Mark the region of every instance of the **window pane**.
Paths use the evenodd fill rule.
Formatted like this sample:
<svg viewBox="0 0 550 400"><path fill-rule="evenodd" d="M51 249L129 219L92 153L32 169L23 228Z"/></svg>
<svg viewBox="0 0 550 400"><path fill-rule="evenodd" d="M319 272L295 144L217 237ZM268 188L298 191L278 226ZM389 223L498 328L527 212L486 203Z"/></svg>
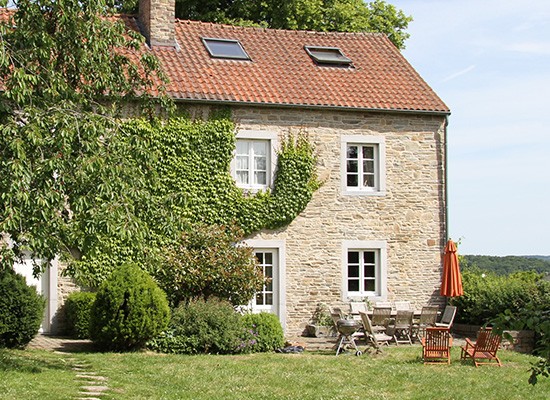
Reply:
<svg viewBox="0 0 550 400"><path fill-rule="evenodd" d="M374 179L374 175L365 175L363 178L363 186L366 187L373 187L375 186Z"/></svg>
<svg viewBox="0 0 550 400"><path fill-rule="evenodd" d="M374 161L372 161L366 160L368 161L363 161L363 172L366 173L374 173Z"/></svg>
<svg viewBox="0 0 550 400"><path fill-rule="evenodd" d="M375 267L372 265L366 265L364 268L364 276L367 277L374 278L375 276Z"/></svg>
<svg viewBox="0 0 550 400"><path fill-rule="evenodd" d="M358 172L358 161L354 160L348 160L347 163L347 172L349 173Z"/></svg>
<svg viewBox="0 0 550 400"><path fill-rule="evenodd" d="M359 273L359 266L355 265L352 265L348 266L348 277L354 278L360 276Z"/></svg>
<svg viewBox="0 0 550 400"><path fill-rule="evenodd" d="M349 280L348 283L348 291L353 292L359 292L359 280Z"/></svg>
<svg viewBox="0 0 550 400"><path fill-rule="evenodd" d="M358 187L358 175L348 174L347 177L347 186L350 187Z"/></svg>
<svg viewBox="0 0 550 400"><path fill-rule="evenodd" d="M366 280L364 281L365 285L365 291L374 292L375 290L375 281L373 280Z"/></svg>
<svg viewBox="0 0 550 400"><path fill-rule="evenodd" d="M247 171L237 171L237 183L242 184L249 184L248 173Z"/></svg>
<svg viewBox="0 0 550 400"><path fill-rule="evenodd" d="M263 264L264 263L263 259L264 261L264 253L258 252L257 254L256 252L256 257L258 261L259 264Z"/></svg>
<svg viewBox="0 0 550 400"><path fill-rule="evenodd" d="M248 60L249 58L245 52L239 41L235 40L226 40L220 39L204 38L203 40L205 45L210 53L212 57L224 58L239 59Z"/></svg>
<svg viewBox="0 0 550 400"><path fill-rule="evenodd" d="M363 145L362 150L363 159L374 159L374 148L370 146L364 146Z"/></svg>
<svg viewBox="0 0 550 400"><path fill-rule="evenodd" d="M254 159L255 165L256 166L254 166L256 170L265 171L266 171L266 158L264 157L255 157Z"/></svg>
<svg viewBox="0 0 550 400"><path fill-rule="evenodd" d="M266 293L265 298L265 304L268 305L273 305L273 294L271 293Z"/></svg>
<svg viewBox="0 0 550 400"><path fill-rule="evenodd" d="M237 159L237 163L236 168L239 170L248 170L249 166L249 158L246 156L237 156L236 161Z"/></svg>
<svg viewBox="0 0 550 400"><path fill-rule="evenodd" d="M249 142L247 141L241 140L237 140L236 144L236 148L237 154L243 154L248 155L249 151Z"/></svg>
<svg viewBox="0 0 550 400"><path fill-rule="evenodd" d="M365 251L364 254L364 263L369 264L374 264L375 262L375 252L373 251Z"/></svg>
<svg viewBox="0 0 550 400"><path fill-rule="evenodd" d="M265 270L264 274L266 278L267 277L272 278L273 276L273 268L271 266L267 266L266 265Z"/></svg>
<svg viewBox="0 0 550 400"><path fill-rule="evenodd" d="M266 253L265 254L265 263L271 265L273 264L273 254L268 252Z"/></svg>
<svg viewBox="0 0 550 400"><path fill-rule="evenodd" d="M258 305L262 305L264 304L263 299L263 293L261 292L256 294L256 304Z"/></svg>
<svg viewBox="0 0 550 400"><path fill-rule="evenodd" d="M359 262L359 252L355 251L349 251L348 254L348 263L351 264L358 264Z"/></svg>
<svg viewBox="0 0 550 400"><path fill-rule="evenodd" d="M357 146L348 146L347 151L347 158L355 159L358 158L358 150Z"/></svg>
<svg viewBox="0 0 550 400"><path fill-rule="evenodd" d="M266 179L266 173L264 172L255 172L255 184L264 185L266 185L267 184Z"/></svg>
<svg viewBox="0 0 550 400"><path fill-rule="evenodd" d="M272 280L270 280L266 283L265 290L267 292L272 292L273 290L273 285Z"/></svg>
<svg viewBox="0 0 550 400"><path fill-rule="evenodd" d="M252 143L252 147L255 155L260 155L265 156L267 153L267 141L253 141Z"/></svg>

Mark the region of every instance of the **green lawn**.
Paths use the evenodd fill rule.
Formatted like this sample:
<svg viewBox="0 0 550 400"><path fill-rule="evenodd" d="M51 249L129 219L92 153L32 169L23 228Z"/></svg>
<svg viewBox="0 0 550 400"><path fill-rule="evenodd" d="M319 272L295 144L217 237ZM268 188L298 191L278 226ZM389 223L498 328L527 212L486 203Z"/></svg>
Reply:
<svg viewBox="0 0 550 400"><path fill-rule="evenodd" d="M542 379L534 388L527 383L530 363L533 357L505 351L500 352L505 365L501 368L485 366L476 369L472 364L459 362L459 348L453 348L453 365L423 365L419 358L420 346L386 348L383 354L377 356L366 354L360 357L317 353L293 354L261 354L234 356L184 356L147 353L116 354L110 353L85 353L61 354L42 351L0 351L0 398L13 399L62 399L77 398L79 383L71 366L74 362L89 364L92 370L108 378L109 391L101 395L102 399L339 399L519 399L548 399L550 391L550 379Z"/></svg>

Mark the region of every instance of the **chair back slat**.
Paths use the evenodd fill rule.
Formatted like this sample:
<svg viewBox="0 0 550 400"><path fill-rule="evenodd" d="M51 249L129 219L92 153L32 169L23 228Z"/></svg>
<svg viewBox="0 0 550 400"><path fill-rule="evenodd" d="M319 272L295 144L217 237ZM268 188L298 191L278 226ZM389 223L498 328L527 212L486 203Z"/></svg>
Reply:
<svg viewBox="0 0 550 400"><path fill-rule="evenodd" d="M429 327L426 329L425 344L426 351L445 351L449 349L450 335L448 328L436 327Z"/></svg>
<svg viewBox="0 0 550 400"><path fill-rule="evenodd" d="M440 322L444 324L451 325L454 319L456 312L457 307L455 306L446 306Z"/></svg>
<svg viewBox="0 0 550 400"><path fill-rule="evenodd" d="M413 311L407 310L397 310L395 320L395 325L412 325L413 317Z"/></svg>
<svg viewBox="0 0 550 400"><path fill-rule="evenodd" d="M431 326L435 325L437 319L437 315L438 307L434 306L426 306L422 307L419 323L424 326Z"/></svg>
<svg viewBox="0 0 550 400"><path fill-rule="evenodd" d="M496 353L500 345L501 340L501 336L493 333L492 328L487 328L479 330L477 337L475 347L475 352L481 352Z"/></svg>
<svg viewBox="0 0 550 400"><path fill-rule="evenodd" d="M377 326L387 326L389 320L391 316L391 307L374 307L373 311L372 320L372 325Z"/></svg>
<svg viewBox="0 0 550 400"><path fill-rule="evenodd" d="M365 332L370 335L374 335L373 329L372 326L370 319L367 314L361 311L359 313L362 321Z"/></svg>

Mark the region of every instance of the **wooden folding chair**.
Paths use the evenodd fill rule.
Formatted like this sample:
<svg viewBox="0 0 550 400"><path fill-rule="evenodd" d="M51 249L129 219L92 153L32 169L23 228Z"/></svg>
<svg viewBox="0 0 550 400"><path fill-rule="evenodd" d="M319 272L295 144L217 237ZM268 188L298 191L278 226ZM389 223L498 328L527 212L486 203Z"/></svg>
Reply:
<svg viewBox="0 0 550 400"><path fill-rule="evenodd" d="M492 328L481 328L478 332L475 344L467 338L465 346L462 346L461 357L461 361L469 358L473 359L474 363L477 368L481 364L502 366L501 362L497 354L502 338L500 335L493 333Z"/></svg>
<svg viewBox="0 0 550 400"><path fill-rule="evenodd" d="M422 339L422 358L425 364L435 364L445 362L449 365L451 363L450 356L451 355L452 339L448 328L440 327L427 327L425 331L425 335Z"/></svg>

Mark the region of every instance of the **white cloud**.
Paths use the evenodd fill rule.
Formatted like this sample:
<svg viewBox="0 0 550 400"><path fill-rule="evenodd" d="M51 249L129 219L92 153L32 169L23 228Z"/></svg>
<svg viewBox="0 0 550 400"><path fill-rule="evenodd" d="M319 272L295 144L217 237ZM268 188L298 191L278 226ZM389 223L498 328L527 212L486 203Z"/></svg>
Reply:
<svg viewBox="0 0 550 400"><path fill-rule="evenodd" d="M450 81L456 78L466 74L470 72L475 69L476 65L470 65L470 66L457 72L450 75L443 79L441 82L442 83Z"/></svg>
<svg viewBox="0 0 550 400"><path fill-rule="evenodd" d="M516 43L512 43L508 45L503 46L503 50L507 51L537 55L550 55L550 43L540 42L520 42Z"/></svg>

